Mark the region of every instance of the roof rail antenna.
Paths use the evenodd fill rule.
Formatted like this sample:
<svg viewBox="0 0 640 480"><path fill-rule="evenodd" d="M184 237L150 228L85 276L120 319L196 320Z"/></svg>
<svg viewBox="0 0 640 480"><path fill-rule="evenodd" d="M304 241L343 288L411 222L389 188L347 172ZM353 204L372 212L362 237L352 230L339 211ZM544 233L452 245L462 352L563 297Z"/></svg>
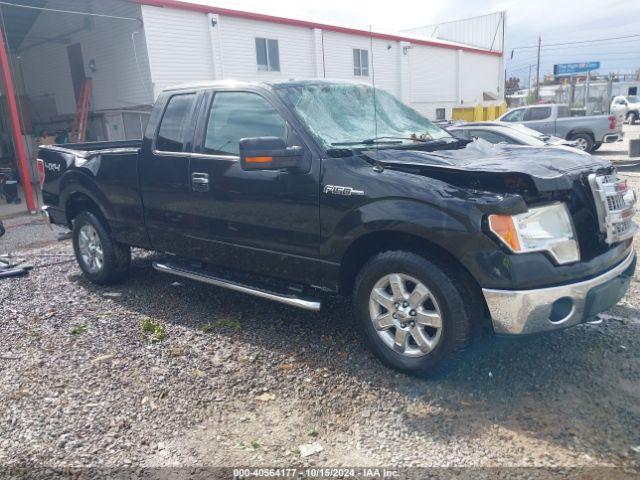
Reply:
<svg viewBox="0 0 640 480"><path fill-rule="evenodd" d="M377 115L376 87L375 86L375 70L374 61L373 42L372 25L369 25L370 40L371 62L371 76L373 91L374 120L374 138L378 138ZM376 141L376 150L378 150L378 145Z"/></svg>

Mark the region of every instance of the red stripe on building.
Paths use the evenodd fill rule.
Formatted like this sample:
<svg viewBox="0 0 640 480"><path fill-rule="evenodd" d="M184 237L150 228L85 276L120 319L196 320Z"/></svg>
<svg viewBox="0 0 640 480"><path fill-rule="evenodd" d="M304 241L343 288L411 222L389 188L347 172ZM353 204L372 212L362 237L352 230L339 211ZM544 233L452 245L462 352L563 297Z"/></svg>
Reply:
<svg viewBox="0 0 640 480"><path fill-rule="evenodd" d="M461 50L481 54L497 56L502 56L502 52L482 49L469 46L443 43L421 39L357 29L288 18L256 13L198 4L184 2L176 0L129 0L136 3L159 7L171 8L224 15L252 20L269 22L313 29L314 28L336 32L375 38L392 41L403 41L418 45L422 45L448 49Z"/></svg>

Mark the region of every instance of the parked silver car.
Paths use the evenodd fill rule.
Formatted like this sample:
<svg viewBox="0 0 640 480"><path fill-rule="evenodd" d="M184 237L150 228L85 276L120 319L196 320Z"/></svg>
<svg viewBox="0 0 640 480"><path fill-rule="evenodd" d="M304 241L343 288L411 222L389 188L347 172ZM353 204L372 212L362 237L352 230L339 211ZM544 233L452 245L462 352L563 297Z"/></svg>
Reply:
<svg viewBox="0 0 640 480"><path fill-rule="evenodd" d="M568 105L558 104L545 104L517 108L502 115L498 120L511 123L520 123L544 134L553 135L569 140L575 141L580 149L589 152L595 150L600 147L602 143L608 143L620 140L623 135L621 118L614 114L608 115L595 115L570 117L571 113Z"/></svg>
<svg viewBox="0 0 640 480"><path fill-rule="evenodd" d="M492 121L490 122L472 122L455 125L447 127L447 130L454 135L466 139L479 138L494 144L505 144L524 145L537 147L552 146L561 146L578 148L577 143L550 135L543 134L520 124Z"/></svg>

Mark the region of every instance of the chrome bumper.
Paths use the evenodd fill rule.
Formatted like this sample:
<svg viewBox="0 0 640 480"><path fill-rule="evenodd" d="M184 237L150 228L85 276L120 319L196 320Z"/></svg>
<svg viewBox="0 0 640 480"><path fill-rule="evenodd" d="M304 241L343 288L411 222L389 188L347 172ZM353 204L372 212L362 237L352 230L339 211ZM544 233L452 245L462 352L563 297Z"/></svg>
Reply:
<svg viewBox="0 0 640 480"><path fill-rule="evenodd" d="M636 259L635 251L631 250L627 257L618 265L597 277L584 281L567 285L538 289L513 291L505 290L482 289L492 318L494 330L497 334L514 335L537 333L563 328L581 323L616 304L628 290Z"/></svg>
<svg viewBox="0 0 640 480"><path fill-rule="evenodd" d="M616 134L606 134L603 138L603 143L612 143L617 141L622 140L622 134L614 133Z"/></svg>

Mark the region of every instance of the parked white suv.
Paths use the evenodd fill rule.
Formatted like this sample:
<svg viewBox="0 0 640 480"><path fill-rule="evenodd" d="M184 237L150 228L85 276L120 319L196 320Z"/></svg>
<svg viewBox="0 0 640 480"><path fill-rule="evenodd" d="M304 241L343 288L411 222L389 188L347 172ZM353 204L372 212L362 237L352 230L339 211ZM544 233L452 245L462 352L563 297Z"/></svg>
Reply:
<svg viewBox="0 0 640 480"><path fill-rule="evenodd" d="M640 118L640 96L630 95L628 96L615 96L611 104L611 113L617 115L621 115L633 126Z"/></svg>

